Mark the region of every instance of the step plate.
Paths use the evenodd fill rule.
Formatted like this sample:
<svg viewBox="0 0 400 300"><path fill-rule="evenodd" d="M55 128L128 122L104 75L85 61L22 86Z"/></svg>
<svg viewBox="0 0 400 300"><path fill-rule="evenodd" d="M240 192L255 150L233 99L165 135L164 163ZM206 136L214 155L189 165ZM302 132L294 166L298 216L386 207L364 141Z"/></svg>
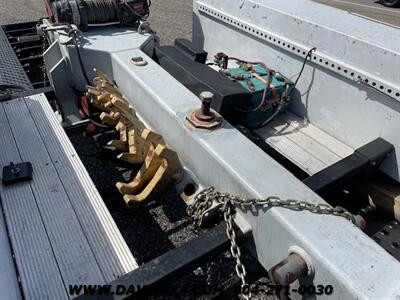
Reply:
<svg viewBox="0 0 400 300"><path fill-rule="evenodd" d="M273 121L263 128L255 130L255 133L259 135L266 143L295 164L311 176L341 160L354 152L352 148L339 141L310 123L289 112L285 112L277 116Z"/></svg>
<svg viewBox="0 0 400 300"><path fill-rule="evenodd" d="M43 299L68 300L68 284L106 284L137 268L137 263L79 157L44 95L40 94L0 103L0 134L2 138L0 166L6 166L13 162L17 168L21 162L30 162L33 169L32 180L6 186L0 183L0 197L23 293L25 299Z"/></svg>

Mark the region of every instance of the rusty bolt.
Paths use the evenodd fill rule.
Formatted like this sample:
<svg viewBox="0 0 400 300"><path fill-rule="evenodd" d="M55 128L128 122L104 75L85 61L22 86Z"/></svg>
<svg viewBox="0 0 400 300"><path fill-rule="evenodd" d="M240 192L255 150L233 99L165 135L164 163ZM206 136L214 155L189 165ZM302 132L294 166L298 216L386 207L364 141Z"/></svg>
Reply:
<svg viewBox="0 0 400 300"><path fill-rule="evenodd" d="M363 231L367 228L367 223L365 219L360 215L355 215L354 217L355 225Z"/></svg>
<svg viewBox="0 0 400 300"><path fill-rule="evenodd" d="M208 129L214 129L222 124L223 118L215 111L211 107L212 102L214 96L212 92L205 91L200 94L200 99L202 103L200 108L193 111L188 114L186 118L193 126L197 128Z"/></svg>
<svg viewBox="0 0 400 300"><path fill-rule="evenodd" d="M271 276L270 277L276 285L287 286L289 285L301 277L308 274L308 268L306 263L300 255L296 253L290 253L285 259L273 267L270 271Z"/></svg>
<svg viewBox="0 0 400 300"><path fill-rule="evenodd" d="M211 111L211 104L214 96L213 93L207 91L200 93L200 99L202 103L201 109L197 111L196 112L196 117L200 119L201 120L209 120L213 118L214 117L212 112Z"/></svg>

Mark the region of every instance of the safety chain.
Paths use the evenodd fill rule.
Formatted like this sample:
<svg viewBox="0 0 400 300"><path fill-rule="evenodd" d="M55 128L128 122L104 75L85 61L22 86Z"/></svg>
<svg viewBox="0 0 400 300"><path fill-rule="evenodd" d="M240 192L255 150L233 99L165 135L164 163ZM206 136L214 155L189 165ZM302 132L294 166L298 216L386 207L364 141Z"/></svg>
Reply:
<svg viewBox="0 0 400 300"><path fill-rule="evenodd" d="M233 217L237 206L243 209L263 208L270 207L281 207L298 211L308 211L317 214L324 214L344 217L355 224L356 222L354 215L349 212L345 209L341 207L335 207L325 204L316 204L308 202L289 199L285 200L274 196L263 198L243 198L226 193L217 192L214 187L208 187L197 194L194 201L193 205L188 206L188 214L194 219L194 223L196 230L201 227L203 216L207 210L211 208L214 203L220 204L219 210L223 213L224 221L227 235L231 243L230 253L236 261L236 265L235 270L241 281L241 293L244 299L251 299L251 290L250 286L246 281L246 270L241 260L241 253L240 248L237 243L237 239Z"/></svg>
<svg viewBox="0 0 400 300"><path fill-rule="evenodd" d="M42 47L42 55L44 60L44 54L46 50L45 40L46 40L45 34L43 31L41 35ZM43 79L44 87L46 84L47 77L46 73L46 69L44 63L43 64L41 68Z"/></svg>
<svg viewBox="0 0 400 300"><path fill-rule="evenodd" d="M42 48L43 64L41 68L42 69L43 81L43 86L47 86L47 81L48 77L45 64L44 63L44 54L47 49L48 45L46 34L44 31L41 34Z"/></svg>

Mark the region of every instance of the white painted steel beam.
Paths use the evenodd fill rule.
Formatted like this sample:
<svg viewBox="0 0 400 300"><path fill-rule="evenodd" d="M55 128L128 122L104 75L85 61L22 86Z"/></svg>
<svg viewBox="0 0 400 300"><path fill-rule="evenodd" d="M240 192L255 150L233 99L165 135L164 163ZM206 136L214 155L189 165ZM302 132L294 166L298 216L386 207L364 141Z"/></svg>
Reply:
<svg viewBox="0 0 400 300"><path fill-rule="evenodd" d="M273 195L318 203L325 202L274 160L263 152L229 124L225 122L222 128L211 132L207 132L191 128L185 121L186 114L200 105L198 98L185 88L152 60L139 50L131 50L112 54L114 79L132 105L152 128L161 133L169 145L175 149L186 166L193 171L203 184L215 186L218 190L249 197ZM348 221L339 217L312 214L307 212L298 212L277 208L259 211L258 215L248 214L243 216L251 226L255 245L255 253L262 265L267 269L285 258L291 246L297 246L305 250L310 256L315 267L314 284L330 284L335 287L335 299L365 299L400 295L400 285L397 279L400 275L400 264L383 249ZM131 56L143 56L148 62L148 66L138 67L130 63ZM386 277L384 285L379 284L382 274L392 274Z"/></svg>
<svg viewBox="0 0 400 300"><path fill-rule="evenodd" d="M107 37L108 46L103 43L101 32L87 33L87 39L91 43L82 45L83 56L90 58L86 67L96 66L109 72L132 105L149 126L163 135L168 144L177 151L185 166L191 170L204 186L213 185L219 190L243 196L253 197L270 195L319 203L326 203L290 173L225 121L221 129L209 132L191 128L185 120L186 114L200 105L199 99L140 50L144 42L144 37L129 40L130 49L126 49L117 35ZM335 299L380 299L400 297L400 264L382 248L348 221L338 217L275 208L242 215L251 227L254 241L254 253L264 267L268 269L286 257L290 247L297 246L307 252L315 268L315 273L311 279L314 284L333 285ZM391 107L395 114L399 102L386 96L382 99L377 92L367 90L372 99L368 99L366 107L362 107L362 95L366 95L366 90L342 76L318 66L314 71L319 81L331 82L338 87L326 93L321 87L310 92L309 100L322 110L308 110L309 118L331 134L340 132L340 140L355 148L381 135L396 145L400 144L397 137L390 136L387 131L393 130L397 116L384 121L388 116L387 108ZM222 20L216 21L213 16L195 16L195 38L202 38L210 53L231 44L232 55L248 54L243 59L258 58L271 63L286 74L296 74L301 66L301 57L294 53L287 53L275 45L269 45L251 35L226 26ZM353 124L347 135L343 131L349 119L354 118L354 114L332 110L332 116L327 118L329 110L336 107L351 110L368 119L370 123ZM208 4L229 6L235 9L248 2L216 1L209 0ZM145 66L134 66L130 58L140 56L149 63ZM309 84L314 70L306 69L304 80ZM302 83L298 87L302 92L308 84ZM381 279L384 274L390 274L382 285ZM365 125L371 132L362 135ZM358 107L366 108L364 114L359 113ZM253 15L245 14L249 21ZM320 55L325 55L320 45ZM343 93L348 96L337 99ZM120 42L114 46L113 39ZM283 64L276 63L278 57ZM379 129L372 127L379 123ZM97 47L105 51L96 51Z"/></svg>
<svg viewBox="0 0 400 300"><path fill-rule="evenodd" d="M400 83L400 37L398 29L357 17L340 10L307 0L286 1L270 0L246 0L242 1L220 0L200 0L194 2L193 41L212 55L221 51L233 56L248 60L262 60L270 67L291 78L296 78L301 68L305 56L309 49L316 47L311 60L307 65L297 87L298 91L292 100L290 108L295 114L306 118L313 124L337 139L356 149L380 136L395 145L396 153L382 165L382 170L396 180L400 181Z"/></svg>

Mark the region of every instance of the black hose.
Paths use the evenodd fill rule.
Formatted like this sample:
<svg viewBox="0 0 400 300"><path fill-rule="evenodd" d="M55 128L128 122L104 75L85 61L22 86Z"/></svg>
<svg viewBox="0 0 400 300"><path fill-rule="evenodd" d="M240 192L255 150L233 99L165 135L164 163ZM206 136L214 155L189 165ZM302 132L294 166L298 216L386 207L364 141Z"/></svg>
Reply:
<svg viewBox="0 0 400 300"><path fill-rule="evenodd" d="M297 85L298 82L301 77L306 65L308 57L312 58L312 52L317 50L316 49L318 48L314 47L313 48L309 50L305 57L303 61L303 64L300 72L294 84L292 91L294 90Z"/></svg>
<svg viewBox="0 0 400 300"><path fill-rule="evenodd" d="M82 58L77 41L76 37L76 33L77 31L79 32L81 31L73 29L69 31L68 35L72 37L74 46L76 50L79 64L82 71L82 73L88 85L91 85L91 81L90 81L85 69L84 66Z"/></svg>

